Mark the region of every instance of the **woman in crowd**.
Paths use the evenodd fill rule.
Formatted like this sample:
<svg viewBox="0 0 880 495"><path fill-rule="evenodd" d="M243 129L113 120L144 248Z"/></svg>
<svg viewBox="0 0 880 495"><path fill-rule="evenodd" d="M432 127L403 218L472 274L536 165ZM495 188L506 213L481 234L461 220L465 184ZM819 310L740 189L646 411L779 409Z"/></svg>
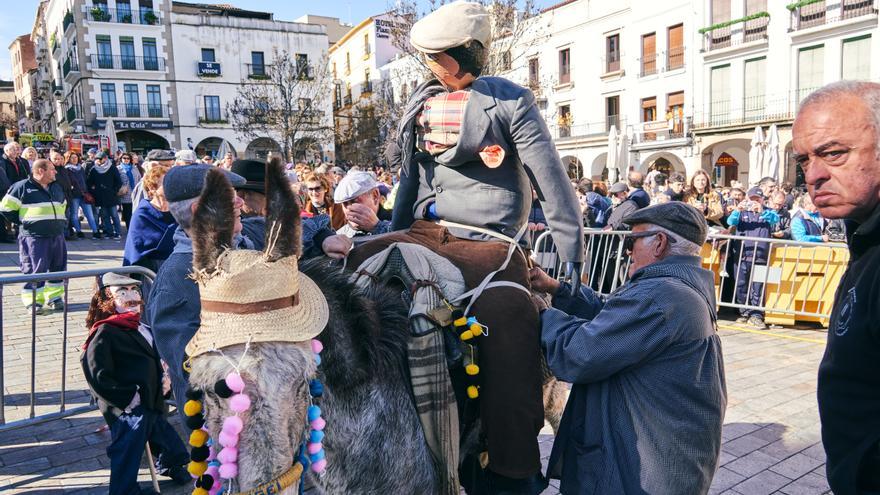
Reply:
<svg viewBox="0 0 880 495"><path fill-rule="evenodd" d="M33 164L39 157L37 150L33 147L28 146L22 152L21 157L27 160L29 164L29 167L32 171Z"/></svg>
<svg viewBox="0 0 880 495"><path fill-rule="evenodd" d="M156 272L164 261L169 257L174 247L173 238L177 225L168 209L168 204L164 194L163 179L170 167L153 163L143 180L146 195L134 209L126 240L123 258L123 266L134 265L142 266Z"/></svg>
<svg viewBox="0 0 880 495"><path fill-rule="evenodd" d="M821 215L808 194L804 194L795 201L799 209L791 218L791 236L793 240L801 242L829 242L829 236L824 233L828 222Z"/></svg>
<svg viewBox="0 0 880 495"><path fill-rule="evenodd" d="M327 214L331 220L331 228L336 231L347 223L343 210L342 205L333 203L332 194L329 181L324 174L308 173L302 181L306 186L309 199L306 203L305 207L305 211L313 215Z"/></svg>
<svg viewBox="0 0 880 495"><path fill-rule="evenodd" d="M686 193L686 202L700 210L710 226L721 226L721 219L724 215L722 199L718 193L712 188L709 176L704 170L698 170L691 179L689 187Z"/></svg>
<svg viewBox="0 0 880 495"><path fill-rule="evenodd" d="M121 239L121 228L118 210L119 198L119 191L122 186L122 181L118 168L113 166L112 162L108 160L104 152L98 152L95 156L95 162L86 176L86 184L95 201L95 205L99 210L104 236L115 239Z"/></svg>
<svg viewBox="0 0 880 495"><path fill-rule="evenodd" d="M130 229L130 225L132 214L132 192L142 177L138 168L133 165L131 155L127 153L121 155L118 167L122 182L122 186L119 191L119 195L122 219L125 224L127 229Z"/></svg>
<svg viewBox="0 0 880 495"><path fill-rule="evenodd" d="M100 239L100 234L96 222L92 203L94 199L88 191L86 184L86 175L78 154L74 152L69 151L64 154L65 162L65 168L69 171L72 184L72 188L71 201L68 207L68 221L76 233L76 237L83 238L84 237L79 216L80 210L86 219L91 230L93 239Z"/></svg>

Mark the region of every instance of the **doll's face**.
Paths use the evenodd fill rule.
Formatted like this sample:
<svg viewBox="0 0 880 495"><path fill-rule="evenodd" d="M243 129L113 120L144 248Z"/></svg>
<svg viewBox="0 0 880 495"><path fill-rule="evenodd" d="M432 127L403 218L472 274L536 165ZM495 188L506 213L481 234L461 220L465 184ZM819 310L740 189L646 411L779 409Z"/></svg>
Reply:
<svg viewBox="0 0 880 495"><path fill-rule="evenodd" d="M115 308L117 313L121 313L132 312L139 313L141 309L141 302L142 302L140 290L137 285L130 285L126 286L118 286L108 287L113 298Z"/></svg>
<svg viewBox="0 0 880 495"><path fill-rule="evenodd" d="M427 66L442 84L447 88L453 91L461 90L469 86L475 80L474 76L469 73L463 73L460 66L456 60L445 53L424 54Z"/></svg>

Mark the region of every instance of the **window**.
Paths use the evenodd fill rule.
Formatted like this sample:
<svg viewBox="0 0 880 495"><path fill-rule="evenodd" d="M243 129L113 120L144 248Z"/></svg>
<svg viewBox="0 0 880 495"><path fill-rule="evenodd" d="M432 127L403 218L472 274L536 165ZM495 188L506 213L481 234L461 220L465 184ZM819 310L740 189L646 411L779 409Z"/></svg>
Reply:
<svg viewBox="0 0 880 495"><path fill-rule="evenodd" d="M220 96L209 95L204 96L205 108L205 122L217 122L221 121L221 117Z"/></svg>
<svg viewBox="0 0 880 495"><path fill-rule="evenodd" d="M350 53L347 52L345 58L345 75L349 75L351 70Z"/></svg>
<svg viewBox="0 0 880 495"><path fill-rule="evenodd" d="M559 105L558 117L559 137L562 138L571 136L571 127L573 119L571 112L570 105Z"/></svg>
<svg viewBox="0 0 880 495"><path fill-rule="evenodd" d="M671 132L674 136L669 137L683 137L684 123L684 92L681 91L667 94L667 103L666 120L672 122L671 128Z"/></svg>
<svg viewBox="0 0 880 495"><path fill-rule="evenodd" d="M619 96L613 96L605 98L606 122L606 132L610 130L612 126L619 129L620 127L619 117L620 115Z"/></svg>
<svg viewBox="0 0 880 495"><path fill-rule="evenodd" d="M372 91L372 86L370 70L368 67L366 70L365 68L365 77L363 86L362 93L371 93Z"/></svg>
<svg viewBox="0 0 880 495"><path fill-rule="evenodd" d="M642 36L641 71L641 76L644 76L656 74L657 70L656 63L656 33L650 33Z"/></svg>
<svg viewBox="0 0 880 495"><path fill-rule="evenodd" d="M620 43L619 34L615 34L610 36L606 37L606 63L605 72L608 73L616 72L620 70Z"/></svg>
<svg viewBox="0 0 880 495"><path fill-rule="evenodd" d="M845 40L843 41L842 54L842 71L841 75L843 80L868 80L870 76L870 57L871 35L866 35L861 37Z"/></svg>
<svg viewBox="0 0 880 495"><path fill-rule="evenodd" d="M110 38L109 36L98 35L96 39L98 51L98 67L104 69L108 69L113 67L112 52L112 48Z"/></svg>
<svg viewBox="0 0 880 495"><path fill-rule="evenodd" d="M559 75L558 80L559 84L567 84L571 82L570 75L570 50L571 49L567 48L559 51Z"/></svg>
<svg viewBox="0 0 880 495"><path fill-rule="evenodd" d="M667 31L667 70L674 70L684 67L683 24L669 27Z"/></svg>
<svg viewBox="0 0 880 495"><path fill-rule="evenodd" d="M305 79L310 78L309 69L308 54L295 54L296 71L300 78Z"/></svg>
<svg viewBox="0 0 880 495"><path fill-rule="evenodd" d="M823 67L824 63L824 45L820 45L812 47L799 49L798 58L798 102L814 90L823 85L824 75Z"/></svg>
<svg viewBox="0 0 880 495"><path fill-rule="evenodd" d="M710 82L710 119L713 124L719 124L724 123L728 120L730 109L730 65L724 65L711 69Z"/></svg>
<svg viewBox="0 0 880 495"><path fill-rule="evenodd" d="M511 70L512 62L512 56L510 50L506 50L501 53L500 70L507 71Z"/></svg>
<svg viewBox="0 0 880 495"><path fill-rule="evenodd" d="M126 117L140 117L140 112L138 88L137 84L124 84L124 94Z"/></svg>
<svg viewBox="0 0 880 495"><path fill-rule="evenodd" d="M657 106L656 97L649 97L641 100L642 113L641 114L642 122L652 122L657 120Z"/></svg>
<svg viewBox="0 0 880 495"><path fill-rule="evenodd" d="M344 101L344 105L351 105L352 103L352 92L351 85L350 83L346 83L346 87Z"/></svg>
<svg viewBox="0 0 880 495"><path fill-rule="evenodd" d="M215 55L215 50L211 48L201 48L201 61L206 62L216 62Z"/></svg>
<svg viewBox="0 0 880 495"><path fill-rule="evenodd" d="M336 62L333 62L332 65L332 73L333 79L338 79L337 74L337 67Z"/></svg>
<svg viewBox="0 0 880 495"><path fill-rule="evenodd" d="M136 70L136 63L134 41L132 37L120 37L120 54L121 68L125 70Z"/></svg>
<svg viewBox="0 0 880 495"><path fill-rule="evenodd" d="M334 109L338 109L342 107L342 87L341 83L334 83Z"/></svg>
<svg viewBox="0 0 880 495"><path fill-rule="evenodd" d="M539 58L532 58L528 60L529 76L528 84L530 88L534 89L539 88L540 84L539 80L540 76L539 69Z"/></svg>
<svg viewBox="0 0 880 495"><path fill-rule="evenodd" d="M310 98L299 98L298 102L298 106L299 110L303 112L307 112L311 110L312 108L312 99Z"/></svg>
<svg viewBox="0 0 880 495"><path fill-rule="evenodd" d="M162 106L160 88L158 85L147 85L146 88L148 109L147 109L149 117L154 118L160 118L164 116Z"/></svg>
<svg viewBox="0 0 880 495"><path fill-rule="evenodd" d="M767 0L746 0L746 15L750 15L767 10Z"/></svg>
<svg viewBox="0 0 880 495"><path fill-rule="evenodd" d="M102 103L103 117L117 117L118 113L115 89L115 85L111 83L102 83L101 86Z"/></svg>
<svg viewBox="0 0 880 495"><path fill-rule="evenodd" d="M159 70L159 65L156 41L154 38L143 38L143 42L144 70L152 70L156 71Z"/></svg>
<svg viewBox="0 0 880 495"><path fill-rule="evenodd" d="M731 20L731 0L711 0L711 16L712 20L711 24L715 24L725 22Z"/></svg>
<svg viewBox="0 0 880 495"><path fill-rule="evenodd" d="M152 0L139 0L141 24L153 24L155 21L155 14L153 8L153 4Z"/></svg>
<svg viewBox="0 0 880 495"><path fill-rule="evenodd" d="M764 57L745 61L744 71L745 75L744 86L744 116L746 120L759 120L764 116L765 102L766 58Z"/></svg>
<svg viewBox="0 0 880 495"><path fill-rule="evenodd" d="M117 15L117 22L122 23L132 23L132 18L131 5L129 1L118 0L116 1Z"/></svg>
<svg viewBox="0 0 880 495"><path fill-rule="evenodd" d="M266 75L264 59L264 52L252 52L251 56L252 60L251 71L251 75L256 76L264 76Z"/></svg>
<svg viewBox="0 0 880 495"><path fill-rule="evenodd" d="M368 58L371 53L370 43L369 38L369 33L365 33L364 36L364 59Z"/></svg>

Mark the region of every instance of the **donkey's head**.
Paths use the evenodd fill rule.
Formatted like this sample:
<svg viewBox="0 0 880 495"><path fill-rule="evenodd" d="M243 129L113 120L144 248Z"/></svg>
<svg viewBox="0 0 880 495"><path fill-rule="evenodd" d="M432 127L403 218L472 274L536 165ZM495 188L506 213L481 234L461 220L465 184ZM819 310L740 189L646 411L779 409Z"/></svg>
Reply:
<svg viewBox="0 0 880 495"><path fill-rule="evenodd" d="M308 380L316 373L310 341L327 323L327 302L314 282L298 272L297 255L300 249L300 221L298 207L278 159L268 163L266 177L267 212L265 252L231 249L234 244L233 214L235 193L223 172L211 169L193 215L192 230L194 275L199 283L202 306L200 328L186 348L192 360L191 386L204 391L204 414L211 437L217 441L225 418L235 415L229 401L215 393L215 384L237 368L245 384L242 392L250 398L251 406L239 415L245 424L238 441L238 490L246 490L274 479L289 469L296 457L306 431L306 410L309 404Z"/></svg>

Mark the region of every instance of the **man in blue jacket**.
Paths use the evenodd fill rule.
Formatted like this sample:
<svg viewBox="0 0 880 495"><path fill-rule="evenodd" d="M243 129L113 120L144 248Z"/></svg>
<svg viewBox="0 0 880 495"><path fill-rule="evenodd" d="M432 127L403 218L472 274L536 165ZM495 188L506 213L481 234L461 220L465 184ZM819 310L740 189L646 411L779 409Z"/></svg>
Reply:
<svg viewBox="0 0 880 495"><path fill-rule="evenodd" d="M14 184L0 202L0 212L11 222L21 226L19 241L21 270L23 274L66 271L67 255L65 232L67 225L65 193L60 185L55 182L56 170L52 163L44 159L40 159L34 162L32 177L24 179ZM63 309L64 285L60 279L47 282L26 283L22 292L22 302L27 308L42 312L43 305L52 310Z"/></svg>
<svg viewBox="0 0 880 495"><path fill-rule="evenodd" d="M550 456L547 476L561 479L560 492L566 494L707 494L719 460L726 393L721 342L716 330L716 305L713 273L701 267L699 252L708 232L705 220L700 211L683 202L671 202L638 210L624 220L633 227L623 246L631 255L630 280L606 299L585 286L573 297L566 286L548 277L538 267L531 270L532 289L553 294L552 309L541 302L542 342L548 366L556 377L573 385Z"/></svg>

